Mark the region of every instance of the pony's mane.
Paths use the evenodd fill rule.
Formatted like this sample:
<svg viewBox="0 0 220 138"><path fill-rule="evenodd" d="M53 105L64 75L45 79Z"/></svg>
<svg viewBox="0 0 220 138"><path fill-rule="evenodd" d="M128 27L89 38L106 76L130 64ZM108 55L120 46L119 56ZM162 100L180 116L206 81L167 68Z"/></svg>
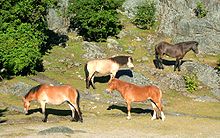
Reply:
<svg viewBox="0 0 220 138"><path fill-rule="evenodd" d="M195 44L197 47L198 43L197 41L188 41L184 42L177 43L174 45L188 45Z"/></svg>
<svg viewBox="0 0 220 138"><path fill-rule="evenodd" d="M28 98L27 97L30 93L34 94L35 92L39 90L42 85L41 83L40 85L38 85L34 87L33 86L25 96L24 98Z"/></svg>
<svg viewBox="0 0 220 138"><path fill-rule="evenodd" d="M116 56L114 57L108 58L114 62L118 63L120 65L124 65L128 63L128 59L130 58L132 63L133 61L133 60L131 56Z"/></svg>

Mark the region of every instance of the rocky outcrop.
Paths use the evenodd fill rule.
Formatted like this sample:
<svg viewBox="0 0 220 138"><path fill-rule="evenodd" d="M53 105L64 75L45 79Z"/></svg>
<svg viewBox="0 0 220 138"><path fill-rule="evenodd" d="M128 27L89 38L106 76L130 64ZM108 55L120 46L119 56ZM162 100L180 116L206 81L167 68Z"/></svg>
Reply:
<svg viewBox="0 0 220 138"><path fill-rule="evenodd" d="M173 43L181 42L182 41L195 40L199 42L199 49L202 53L209 54L219 54L220 52L220 14L220 0L200 0L204 3L205 7L208 11L207 15L203 18L199 18L195 15L194 10L196 7L196 1L192 0L155 0L156 3L158 19L160 22L159 30L158 31L159 33L172 38ZM142 4L143 0L126 0L123 6L124 9L129 18L131 18L135 15L137 6Z"/></svg>
<svg viewBox="0 0 220 138"><path fill-rule="evenodd" d="M84 41L83 44L83 49L87 52L81 56L83 57L81 58L92 59L102 58L106 57L106 55L104 51L105 50L101 50L103 49L95 43L94 42L90 42Z"/></svg>
<svg viewBox="0 0 220 138"><path fill-rule="evenodd" d="M198 63L199 62L184 62L182 66L182 71L195 74L200 82L202 82L202 83L210 88L211 88L212 93L217 97L220 98L220 76L217 71L213 68L207 65Z"/></svg>
<svg viewBox="0 0 220 138"><path fill-rule="evenodd" d="M58 0L58 2L56 8L52 8L48 9L47 21L49 29L54 31L56 33L63 34L67 34L68 29L70 25L70 21L66 16L68 8L69 0Z"/></svg>

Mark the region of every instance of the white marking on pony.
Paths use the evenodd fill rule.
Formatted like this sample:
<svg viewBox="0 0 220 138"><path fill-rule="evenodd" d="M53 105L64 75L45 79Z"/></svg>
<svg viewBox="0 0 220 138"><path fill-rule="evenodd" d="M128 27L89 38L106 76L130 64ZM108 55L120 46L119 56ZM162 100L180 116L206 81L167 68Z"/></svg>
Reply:
<svg viewBox="0 0 220 138"><path fill-rule="evenodd" d="M165 120L165 116L162 110L161 113L161 117L163 122Z"/></svg>
<svg viewBox="0 0 220 138"><path fill-rule="evenodd" d="M154 113L153 111L153 117L150 119L152 120L156 119L156 111L154 111L158 108L157 107L153 102L151 102L153 109Z"/></svg>

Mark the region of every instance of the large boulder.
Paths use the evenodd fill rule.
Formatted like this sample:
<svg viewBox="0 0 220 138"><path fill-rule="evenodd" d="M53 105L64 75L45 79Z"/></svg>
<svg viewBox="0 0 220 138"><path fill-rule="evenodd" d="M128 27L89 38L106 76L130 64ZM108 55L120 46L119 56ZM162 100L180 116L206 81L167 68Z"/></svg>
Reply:
<svg viewBox="0 0 220 138"><path fill-rule="evenodd" d="M214 95L218 98L220 98L220 75L219 75L217 70L216 70L212 67L207 65L196 62L184 62L181 67L182 67L182 71L195 74L200 82L202 82L202 83L210 88L213 94Z"/></svg>
<svg viewBox="0 0 220 138"><path fill-rule="evenodd" d="M58 2L56 8L49 8L48 10L47 21L49 29L55 32L56 33L63 34L67 34L68 29L70 25L70 21L69 18L66 17L67 12L69 3L69 0L58 0Z"/></svg>
<svg viewBox="0 0 220 138"><path fill-rule="evenodd" d="M199 18L195 15L194 10L196 7L196 1L192 0L171 0L167 1L163 0L155 0L157 9L157 14L159 18L160 24L158 32L163 35L169 37L173 38L173 43L181 42L182 41L195 40L199 42L199 49L202 53L209 54L219 54L220 52L220 14L220 4L219 0L200 0L204 3L205 7L208 11L207 15L203 18ZM129 18L133 18L137 10L136 9L137 6L142 4L144 0L126 0L123 7L125 11Z"/></svg>

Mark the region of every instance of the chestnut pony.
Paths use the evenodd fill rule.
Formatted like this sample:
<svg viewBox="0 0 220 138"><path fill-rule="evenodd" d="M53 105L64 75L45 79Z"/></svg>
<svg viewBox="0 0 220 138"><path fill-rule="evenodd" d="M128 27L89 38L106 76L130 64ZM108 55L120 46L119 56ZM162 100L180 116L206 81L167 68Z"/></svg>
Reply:
<svg viewBox="0 0 220 138"><path fill-rule="evenodd" d="M131 103L134 102L144 102L149 99L150 100L154 111L153 116L151 119L152 120L158 118L157 109L160 111L161 118L164 122L165 119L165 116L163 112L162 103L162 93L160 89L158 87L150 85L148 86L138 86L134 84L126 82L123 81L115 78L113 78L108 84L108 86L106 90L108 92L112 92L113 90L117 90L125 100L125 101L127 105L128 114L127 119L131 119L131 112L130 114L131 107Z"/></svg>
<svg viewBox="0 0 220 138"><path fill-rule="evenodd" d="M44 119L41 121L46 122L48 114L47 116L45 109L47 104L59 105L63 103L63 102L67 102L72 111L72 121L77 121L74 116L75 114L75 109L78 114L79 120L79 121L83 122L79 105L79 100L80 96L78 90L74 88L69 85L54 86L45 84L41 84L30 89L28 93L27 93L24 98L23 96L24 110L27 115L30 106L30 102L34 100L38 101L41 105L43 115L44 113Z"/></svg>
<svg viewBox="0 0 220 138"><path fill-rule="evenodd" d="M134 67L133 62L133 60L131 56L116 56L114 57L113 57L105 59L96 59L88 61L85 65L84 68L86 79L86 88L89 89L90 85L95 89L94 82L94 77L96 76L100 77L102 76L111 75L111 78L114 78L117 72L121 66L125 66L125 65L132 69Z"/></svg>
<svg viewBox="0 0 220 138"><path fill-rule="evenodd" d="M176 60L174 67L174 70L175 72L177 67L179 72L180 70L181 60L182 60L186 53L190 51L191 49L194 53L198 54L198 42L194 41L190 41L182 42L175 44L174 45L163 41L156 45L155 50L155 57L158 65L155 66L160 69L164 69L163 65L162 64L162 59L163 55L166 55L177 59Z"/></svg>

